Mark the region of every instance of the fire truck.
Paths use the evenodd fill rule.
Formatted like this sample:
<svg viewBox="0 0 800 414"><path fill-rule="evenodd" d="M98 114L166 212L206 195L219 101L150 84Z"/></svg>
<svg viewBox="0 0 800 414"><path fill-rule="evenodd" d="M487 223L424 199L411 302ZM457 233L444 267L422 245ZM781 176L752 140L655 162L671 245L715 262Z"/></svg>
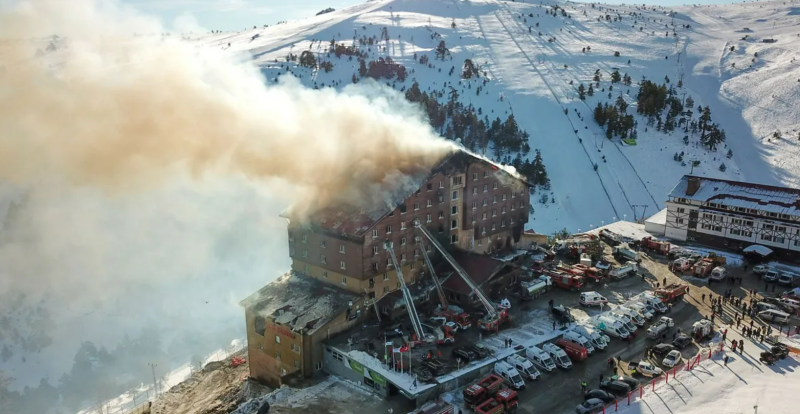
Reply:
<svg viewBox="0 0 800 414"><path fill-rule="evenodd" d="M455 407L447 402L440 400L439 400L426 403L419 408L408 414L455 414Z"/></svg>
<svg viewBox="0 0 800 414"><path fill-rule="evenodd" d="M554 285L564 289L571 290L573 291L578 290L584 286L584 281L583 277L557 270L558 271L549 271L545 272L551 279Z"/></svg>
<svg viewBox="0 0 800 414"><path fill-rule="evenodd" d="M655 291L656 296L660 298L663 303L668 303L672 302L686 294L688 286L684 285L676 284L671 284L666 286Z"/></svg>
<svg viewBox="0 0 800 414"><path fill-rule="evenodd" d="M574 269L583 271L583 275L585 278L593 280L595 282L601 282L604 277L604 273L599 269L595 267L586 266L586 265L577 264L572 266Z"/></svg>
<svg viewBox="0 0 800 414"><path fill-rule="evenodd" d="M493 414L516 413L519 404L517 391L507 389L503 389L495 393L494 397L487 400L475 408L475 414Z"/></svg>
<svg viewBox="0 0 800 414"><path fill-rule="evenodd" d="M453 322L457 325L459 330L466 330L473 325L470 315L461 308L457 306L447 304L449 305L437 307L433 312L434 315L444 317L449 322Z"/></svg>
<svg viewBox="0 0 800 414"><path fill-rule="evenodd" d="M649 237L644 237L641 241L641 246L646 249L663 255L667 255L670 250L670 243L668 242L655 240L651 237L647 236Z"/></svg>
<svg viewBox="0 0 800 414"><path fill-rule="evenodd" d="M467 387L463 392L463 397L466 407L470 408L474 408L481 404L488 399L493 397L500 389L504 381L502 377L494 374L490 374L473 384Z"/></svg>

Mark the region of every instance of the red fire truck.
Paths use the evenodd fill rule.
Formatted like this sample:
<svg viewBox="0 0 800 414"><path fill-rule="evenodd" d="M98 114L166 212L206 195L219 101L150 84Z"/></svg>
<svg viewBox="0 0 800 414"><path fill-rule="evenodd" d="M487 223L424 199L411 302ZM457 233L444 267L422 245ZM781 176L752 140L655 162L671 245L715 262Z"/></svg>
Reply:
<svg viewBox="0 0 800 414"><path fill-rule="evenodd" d="M571 290L578 290L583 287L584 283L583 277L557 270L558 271L548 271L544 273L551 277L551 279L554 285L564 289Z"/></svg>
<svg viewBox="0 0 800 414"><path fill-rule="evenodd" d="M491 398L486 400L475 408L475 412L478 414L494 414L515 413L519 404L517 391L508 389L501 389Z"/></svg>
<svg viewBox="0 0 800 414"><path fill-rule="evenodd" d="M672 302L686 294L688 287L685 285L675 284L671 284L656 290L656 296L660 298L663 303L668 303Z"/></svg>
<svg viewBox="0 0 800 414"><path fill-rule="evenodd" d="M661 241L655 240L651 237L647 236L649 237L645 237L641 240L641 244L645 249L650 250L663 255L667 255L670 250L670 243L665 241Z"/></svg>
<svg viewBox="0 0 800 414"><path fill-rule="evenodd" d="M470 408L474 408L488 399L494 396L499 390L504 381L503 378L494 374L490 374L463 390L463 396L466 407Z"/></svg>

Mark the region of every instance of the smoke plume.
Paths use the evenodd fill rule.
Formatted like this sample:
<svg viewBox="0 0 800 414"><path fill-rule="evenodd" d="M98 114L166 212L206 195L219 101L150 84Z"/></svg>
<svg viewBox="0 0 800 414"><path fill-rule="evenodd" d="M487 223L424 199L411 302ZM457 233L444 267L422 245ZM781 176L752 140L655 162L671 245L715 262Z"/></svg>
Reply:
<svg viewBox="0 0 800 414"><path fill-rule="evenodd" d="M276 214L291 204L300 217L328 207L369 209L386 202L400 175L423 171L453 147L434 135L417 109L397 93L378 86L350 86L341 91L307 89L290 76L269 87L257 67L247 60L164 35L158 21L107 0L31 0L14 2L0 11L0 183L13 194L13 207L0 233L0 292L23 292L31 303L46 303L64 320L57 324L62 333L81 330L82 340L125 330L148 318L201 330L236 324L241 312L235 305L243 292L259 287L287 268L286 225Z"/></svg>

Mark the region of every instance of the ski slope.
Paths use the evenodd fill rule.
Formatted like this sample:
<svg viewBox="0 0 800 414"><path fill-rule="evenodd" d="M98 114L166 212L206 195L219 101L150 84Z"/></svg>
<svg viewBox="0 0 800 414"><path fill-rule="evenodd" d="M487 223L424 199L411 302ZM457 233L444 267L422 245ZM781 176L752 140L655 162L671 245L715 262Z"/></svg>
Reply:
<svg viewBox="0 0 800 414"><path fill-rule="evenodd" d="M286 73L297 77L309 87L346 87L358 70L358 61L326 54L331 40L350 46L354 37L378 37L385 26L391 38L360 49L368 53L367 61L390 57L410 71L407 81L387 83L400 91L417 81L422 91L446 91L455 86L462 103L479 108L492 119L513 113L521 128L529 132L531 148L541 150L553 186L547 203L540 203L541 193L531 196L535 210L528 225L545 234L564 228L572 231L589 230L618 219L640 220L660 210L670 189L683 174L690 173L773 184L800 185L797 134L799 61L792 60L799 47L800 2L767 2L675 8L594 5L570 2L535 2L483 0L387 0L367 2L331 13L265 28L192 37L200 46L220 48L253 60L271 83ZM592 118L593 107L622 96L630 105L627 113L635 113L637 81L645 77L661 84L667 76L674 83L683 78L678 94L692 97L697 105L711 105L712 117L727 133L727 142L714 153L701 147L697 135L685 146L680 128L671 134L658 132L637 115L638 146L627 146L617 138L610 140ZM330 73L303 68L285 60L289 53L298 55L304 50L315 52L320 60L330 60L335 66ZM469 85L478 81L458 79L464 59L472 59L490 78L479 97ZM583 101L578 98L577 85L590 83L597 69L603 74L597 93ZM628 87L618 83L609 100L610 73L616 68L632 77L634 84ZM738 41L741 27L750 27L752 38L778 37L778 43L764 44L760 40ZM436 60L433 52L440 39L445 40L453 59ZM673 161L673 154L685 152L685 160L698 161L697 167ZM428 54L432 68L415 61L414 54ZM562 8L568 16L545 14L554 4ZM781 129L784 140L766 140L776 129ZM752 67L745 67L754 52L761 56ZM735 43L738 49L732 53L724 52ZM725 157L730 148L734 158Z"/></svg>

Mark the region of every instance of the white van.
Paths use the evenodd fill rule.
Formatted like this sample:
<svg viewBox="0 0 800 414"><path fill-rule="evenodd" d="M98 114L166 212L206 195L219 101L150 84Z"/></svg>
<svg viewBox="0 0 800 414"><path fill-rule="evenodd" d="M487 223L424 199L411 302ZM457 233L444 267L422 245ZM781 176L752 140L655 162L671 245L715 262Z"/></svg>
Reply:
<svg viewBox="0 0 800 414"><path fill-rule="evenodd" d="M579 300L580 305L585 306L599 306L607 304L608 300L597 292L595 291L588 292L581 292Z"/></svg>
<svg viewBox="0 0 800 414"><path fill-rule="evenodd" d="M624 306L638 312L640 314L647 319L652 319L654 315L653 311L651 310L645 305L639 302L632 301L625 304Z"/></svg>
<svg viewBox="0 0 800 414"><path fill-rule="evenodd" d="M634 323L638 326L643 326L646 322L646 318L637 311L634 310L625 306L621 306L615 309L615 310L629 317L632 321Z"/></svg>
<svg viewBox="0 0 800 414"><path fill-rule="evenodd" d="M649 292L645 292L638 297L638 300L650 306L655 310L660 313L664 313L668 311L668 309L664 303L656 296Z"/></svg>
<svg viewBox="0 0 800 414"><path fill-rule="evenodd" d="M590 340L578 333L574 331L569 331L564 334L563 338L572 341L586 348L588 354L592 354L595 350Z"/></svg>
<svg viewBox="0 0 800 414"><path fill-rule="evenodd" d="M725 279L728 275L728 274L727 270L723 267L722 266L718 266L713 269L711 273L710 278L714 280L721 280Z"/></svg>
<svg viewBox="0 0 800 414"><path fill-rule="evenodd" d="M602 331L609 335L623 339L627 338L630 334L621 321L605 316L601 316L595 320L595 326Z"/></svg>
<svg viewBox="0 0 800 414"><path fill-rule="evenodd" d="M595 349L601 350L605 349L610 341L610 337L609 339L608 336L598 333L593 327L581 325L577 325L571 329L573 330L591 341Z"/></svg>
<svg viewBox="0 0 800 414"><path fill-rule="evenodd" d="M518 354L513 354L506 359L506 362L517 370L523 378L526 378L531 380L535 380L539 378L540 373L532 363L526 358Z"/></svg>
<svg viewBox="0 0 800 414"><path fill-rule="evenodd" d="M800 301L788 298L781 298L780 301L781 304L795 311L797 311L800 306Z"/></svg>
<svg viewBox="0 0 800 414"><path fill-rule="evenodd" d="M540 368L549 372L554 370L557 368L554 362L548 353L539 348L535 346L530 346L526 348L526 358L532 362L532 363Z"/></svg>
<svg viewBox="0 0 800 414"><path fill-rule="evenodd" d="M790 315L788 313L773 309L768 309L770 310L765 310L758 313L758 316L763 320L767 321L781 324L785 324L789 322Z"/></svg>
<svg viewBox="0 0 800 414"><path fill-rule="evenodd" d="M542 349L550 355L558 366L565 369L568 369L572 367L572 364L570 359L564 351L559 347L551 343L547 343L543 345Z"/></svg>
<svg viewBox="0 0 800 414"><path fill-rule="evenodd" d="M773 270L771 269L765 273L763 279L767 282L774 282L778 280L780 275L780 274L777 270Z"/></svg>
<svg viewBox="0 0 800 414"><path fill-rule="evenodd" d="M494 373L499 376L503 378L508 385L515 390L521 390L525 388L525 383L518 371L508 363L504 361L500 361L495 364L494 369Z"/></svg>
<svg viewBox="0 0 800 414"><path fill-rule="evenodd" d="M637 329L637 327L631 319L631 317L615 309L616 310L609 312L609 316L622 322L626 329L630 332L635 332Z"/></svg>
<svg viewBox="0 0 800 414"><path fill-rule="evenodd" d="M782 285L789 286L793 285L795 279L799 277L799 276L793 273L789 272L782 272L780 276L777 281L777 283Z"/></svg>

